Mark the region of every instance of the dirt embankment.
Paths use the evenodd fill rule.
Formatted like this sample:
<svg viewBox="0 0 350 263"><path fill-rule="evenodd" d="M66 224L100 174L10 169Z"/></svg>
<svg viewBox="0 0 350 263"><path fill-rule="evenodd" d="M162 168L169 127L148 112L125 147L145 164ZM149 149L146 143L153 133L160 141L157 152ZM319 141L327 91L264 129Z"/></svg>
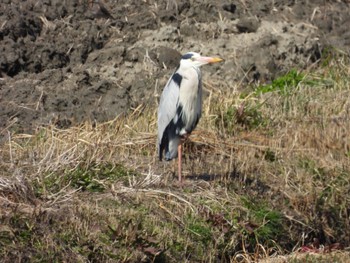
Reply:
<svg viewBox="0 0 350 263"><path fill-rule="evenodd" d="M208 55L219 55L227 59L223 65L206 69L205 78L236 83L245 83L255 81L268 81L293 67L300 69L314 63L320 58L323 48L327 46L337 47L349 52L350 42L350 10L348 1L304 1L281 0L247 1L149 1L130 0L120 1L106 1L105 6L111 15L105 15L97 2L90 4L84 0L66 1L49 0L45 1L3 1L0 7L0 129L3 137L7 128L19 132L29 132L38 126L52 124L65 128L85 120L106 121L126 112L142 103L154 103L170 73L175 67L180 54L192 50Z"/></svg>

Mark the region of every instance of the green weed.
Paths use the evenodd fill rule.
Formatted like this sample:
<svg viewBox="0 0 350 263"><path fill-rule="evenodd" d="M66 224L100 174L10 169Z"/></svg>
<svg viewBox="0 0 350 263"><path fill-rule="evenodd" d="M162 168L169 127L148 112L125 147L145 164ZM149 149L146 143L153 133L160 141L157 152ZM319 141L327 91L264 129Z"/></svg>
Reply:
<svg viewBox="0 0 350 263"><path fill-rule="evenodd" d="M267 126L268 121L263 115L261 111L262 104L249 101L247 101L238 106L238 107L233 105L227 108L227 109L221 116L216 122L217 127L222 131L229 135L232 135L239 131L240 129L249 130L255 129L261 126Z"/></svg>
<svg viewBox="0 0 350 263"><path fill-rule="evenodd" d="M84 191L85 190L92 192L103 192L106 188L106 184L110 183L114 181L119 178L127 176L133 172L129 171L121 165L115 165L107 163L108 164L91 164L86 167L82 166L79 166L73 170L66 173L65 180L70 181L74 188L80 188Z"/></svg>
<svg viewBox="0 0 350 263"><path fill-rule="evenodd" d="M193 238L204 245L207 245L211 240L212 242L212 235L211 230L209 226L203 222L193 222L188 225L188 230L193 236Z"/></svg>
<svg viewBox="0 0 350 263"><path fill-rule="evenodd" d="M96 192L103 192L107 187L118 179L126 178L128 176L137 176L137 173L135 171L127 169L123 165L119 164L103 163L93 163L87 165L81 164L73 169L67 169L61 172L57 171L49 174L43 178L41 183L37 183L35 188L36 194L40 196L45 193L55 193L59 191L63 186L69 185L74 188L79 189L83 191Z"/></svg>
<svg viewBox="0 0 350 263"><path fill-rule="evenodd" d="M280 239L283 234L283 218L281 213L268 207L265 202L260 201L252 199L242 197L242 201L244 205L248 210L248 214L249 222L245 226L244 233L249 236L250 243L254 248L256 244L260 244L269 245L274 240Z"/></svg>
<svg viewBox="0 0 350 263"><path fill-rule="evenodd" d="M263 85L259 86L255 89L255 93L258 95L263 94L270 92L278 92L282 95L287 95L291 93L299 84L304 78L306 76L302 73L299 73L297 70L293 69L292 70L288 72L288 73L273 80L271 84Z"/></svg>

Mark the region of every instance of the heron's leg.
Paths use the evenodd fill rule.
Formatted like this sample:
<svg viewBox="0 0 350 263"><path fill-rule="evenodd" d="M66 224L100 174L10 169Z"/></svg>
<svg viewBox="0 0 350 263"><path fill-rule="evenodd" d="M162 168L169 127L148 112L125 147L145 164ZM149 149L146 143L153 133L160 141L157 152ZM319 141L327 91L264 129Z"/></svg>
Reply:
<svg viewBox="0 0 350 263"><path fill-rule="evenodd" d="M190 134L189 133L185 133L187 134L182 135L180 139L180 142L178 146L178 170L179 182L182 183L182 145L188 138Z"/></svg>
<svg viewBox="0 0 350 263"><path fill-rule="evenodd" d="M181 140L178 146L178 175L179 181L181 184L182 180L182 142Z"/></svg>

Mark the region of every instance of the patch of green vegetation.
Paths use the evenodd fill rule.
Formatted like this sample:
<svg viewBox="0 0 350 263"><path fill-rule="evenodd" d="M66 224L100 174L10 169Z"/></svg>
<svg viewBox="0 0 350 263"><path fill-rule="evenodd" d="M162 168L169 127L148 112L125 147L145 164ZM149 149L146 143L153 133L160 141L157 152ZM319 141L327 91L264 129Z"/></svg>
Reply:
<svg viewBox="0 0 350 263"><path fill-rule="evenodd" d="M337 59L338 56L339 58L339 52L335 47L331 46L326 46L328 47L323 48L321 56L321 61L320 65L323 67L329 67L331 63Z"/></svg>
<svg viewBox="0 0 350 263"><path fill-rule="evenodd" d="M109 213L98 214L94 209L88 209L94 204L89 204L86 208L82 209L80 205L71 210L65 209L59 212L39 212L31 214L15 212L5 215L8 227L0 227L0 255L5 258L4 262L14 262L20 253L22 258L33 262L80 262L82 258L90 262L106 262L110 260L115 260L119 262L128 261L137 261L138 255L142 255L143 259L149 262L158 260L161 262L165 262L164 249L163 244L158 238L157 234L153 233L154 226L148 227L148 220L136 213L136 219L132 220L132 214L128 213L122 214L119 218L113 213L118 226L106 231L108 224L108 219Z"/></svg>
<svg viewBox="0 0 350 263"><path fill-rule="evenodd" d="M222 116L222 121L223 127L226 131L229 134L233 134L234 129L235 125L235 121L236 109L234 106L230 106L227 110ZM219 123L221 122L216 122Z"/></svg>
<svg viewBox="0 0 350 263"><path fill-rule="evenodd" d="M325 229L326 228L332 229L334 236L342 236L345 228L346 230L348 226L348 213L349 201L344 197L344 193L346 193L350 187L350 171L336 171L335 174L329 174L326 180L323 180L323 188L317 192L317 197L315 201L315 209L319 214L323 214L327 215L326 219L321 221L316 224L321 225L325 225Z"/></svg>
<svg viewBox="0 0 350 263"><path fill-rule="evenodd" d="M15 214L10 220L10 223L14 230L15 229L16 229L14 232L16 240L21 243L24 242L24 243L29 241L30 240L31 240L33 234L33 230L34 226L30 219L23 217L19 215Z"/></svg>
<svg viewBox="0 0 350 263"><path fill-rule="evenodd" d="M248 129L252 129L256 128L260 126L265 126L267 122L267 121L263 116L263 112L262 114L261 108L263 104L259 103L255 104L249 103L246 105L242 104L242 109L238 109L237 112L237 124L239 124L244 127Z"/></svg>
<svg viewBox="0 0 350 263"><path fill-rule="evenodd" d="M225 112L221 115L221 119L218 119L216 123L218 127L222 126L226 133L230 135L234 134L235 130L237 130L237 126L242 128L246 130L250 130L263 126L263 127L267 125L268 121L263 115L261 110L262 104L248 101L243 103L237 107L233 105L229 106Z"/></svg>
<svg viewBox="0 0 350 263"><path fill-rule="evenodd" d="M5 228L6 227L2 227L2 229L0 231L0 252L2 247L6 246L11 245L12 241L14 238L14 233L10 230L13 230L9 227Z"/></svg>
<svg viewBox="0 0 350 263"><path fill-rule="evenodd" d="M327 180L326 172L324 168L320 167L317 166L315 161L310 159L306 157L299 159L299 164L301 168L302 168L309 174L311 174L314 180L324 181Z"/></svg>
<svg viewBox="0 0 350 263"><path fill-rule="evenodd" d="M272 209L264 202L243 197L241 199L244 205L248 210L248 214L249 222L245 226L243 230L243 234L247 236L247 238L250 242L253 247L258 243L266 245L270 244L272 240L278 240L283 234L283 223L282 225L283 218L282 214L278 211Z"/></svg>
<svg viewBox="0 0 350 263"><path fill-rule="evenodd" d="M259 86L255 89L255 93L259 95L260 94L262 94L270 92L274 92L276 91L283 95L289 95L293 89L297 87L300 82L304 79L304 74L297 71L297 70L293 69L292 70L288 72L288 73L273 80L271 84L263 85Z"/></svg>
<svg viewBox="0 0 350 263"><path fill-rule="evenodd" d="M276 161L277 157L276 154L273 150L269 149L268 149L264 151L264 159L267 161L272 162Z"/></svg>
<svg viewBox="0 0 350 263"><path fill-rule="evenodd" d="M56 193L61 189L61 185L60 183L61 177L57 175L59 174L57 173L50 173L52 174L45 175L41 178L37 178L37 180L33 181L33 187L35 196L38 197L46 196L51 193Z"/></svg>
<svg viewBox="0 0 350 263"><path fill-rule="evenodd" d="M48 233L43 236L43 229L51 229L50 227L41 225L40 218L46 215L42 214L37 214L35 213L31 214L23 213L14 210L14 211L6 216L6 221L8 224L7 230L8 230L7 236L8 240L4 243L2 238L4 231L0 231L0 254L5 262L15 262L18 257L18 253L23 253L22 259L26 261L35 262L60 262L59 256L55 255L51 246ZM55 246L55 251L59 250L59 246Z"/></svg>
<svg viewBox="0 0 350 263"><path fill-rule="evenodd" d="M34 182L34 191L37 197L59 192L64 187L68 185L77 189L81 189L82 191L99 192L105 191L108 186L117 180L125 178L128 176L138 176L137 172L129 169L120 164L102 163L92 163L87 165L81 164L73 169L67 169L63 171L57 171L48 174Z"/></svg>
<svg viewBox="0 0 350 263"><path fill-rule="evenodd" d="M212 235L210 227L204 222L199 221L195 222L189 223L188 230L192 235L194 239L198 242L200 242L204 245L207 245L212 239Z"/></svg>
<svg viewBox="0 0 350 263"><path fill-rule="evenodd" d="M123 218L116 226L112 225L108 225L108 230L104 233L103 237L104 243L109 241L105 239L108 237L110 244L117 249L121 249L126 248L131 249L135 251L143 252L147 255L149 260L160 260L164 257L163 253L165 250L162 243L158 238L158 234L153 231L155 226L147 226L148 221L142 217L138 216L135 218L127 217ZM129 254L131 251L125 251Z"/></svg>
<svg viewBox="0 0 350 263"><path fill-rule="evenodd" d="M342 88L347 88L349 80L349 76L348 72L344 66L350 63L349 55L344 51L332 46L328 46L323 48L320 62L320 66L325 70L324 76L327 76L327 80L325 80L325 84L328 84L329 87Z"/></svg>
<svg viewBox="0 0 350 263"><path fill-rule="evenodd" d="M82 166L79 166L65 175L66 179L70 181L73 187L77 188L81 188L83 191L87 190L91 192L103 192L106 188L105 183L108 182L114 181L119 178L127 176L131 173L125 167L121 165L115 165L108 163L106 164L91 164L86 167Z"/></svg>

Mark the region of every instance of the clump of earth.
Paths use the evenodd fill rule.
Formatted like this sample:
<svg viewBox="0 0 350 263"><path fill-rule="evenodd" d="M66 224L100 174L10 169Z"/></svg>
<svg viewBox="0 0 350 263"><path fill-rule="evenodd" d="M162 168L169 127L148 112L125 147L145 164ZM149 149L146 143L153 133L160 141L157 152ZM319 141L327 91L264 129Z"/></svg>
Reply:
<svg viewBox="0 0 350 263"><path fill-rule="evenodd" d="M226 62L205 69L204 79L208 81L224 81L228 86L243 85L254 82L268 82L293 68L302 69L314 64L321 58L323 50L328 47L342 49L349 54L350 40L350 4L346 1L247 0L243 1L185 0L144 1L136 0L113 1L83 0L64 1L52 0L3 0L0 6L0 137L6 136L8 130L18 132L31 132L42 125L54 125L60 128L66 128L88 120L103 122L127 113L141 104L156 103L167 78L176 67L182 53L193 51L223 57Z"/></svg>

